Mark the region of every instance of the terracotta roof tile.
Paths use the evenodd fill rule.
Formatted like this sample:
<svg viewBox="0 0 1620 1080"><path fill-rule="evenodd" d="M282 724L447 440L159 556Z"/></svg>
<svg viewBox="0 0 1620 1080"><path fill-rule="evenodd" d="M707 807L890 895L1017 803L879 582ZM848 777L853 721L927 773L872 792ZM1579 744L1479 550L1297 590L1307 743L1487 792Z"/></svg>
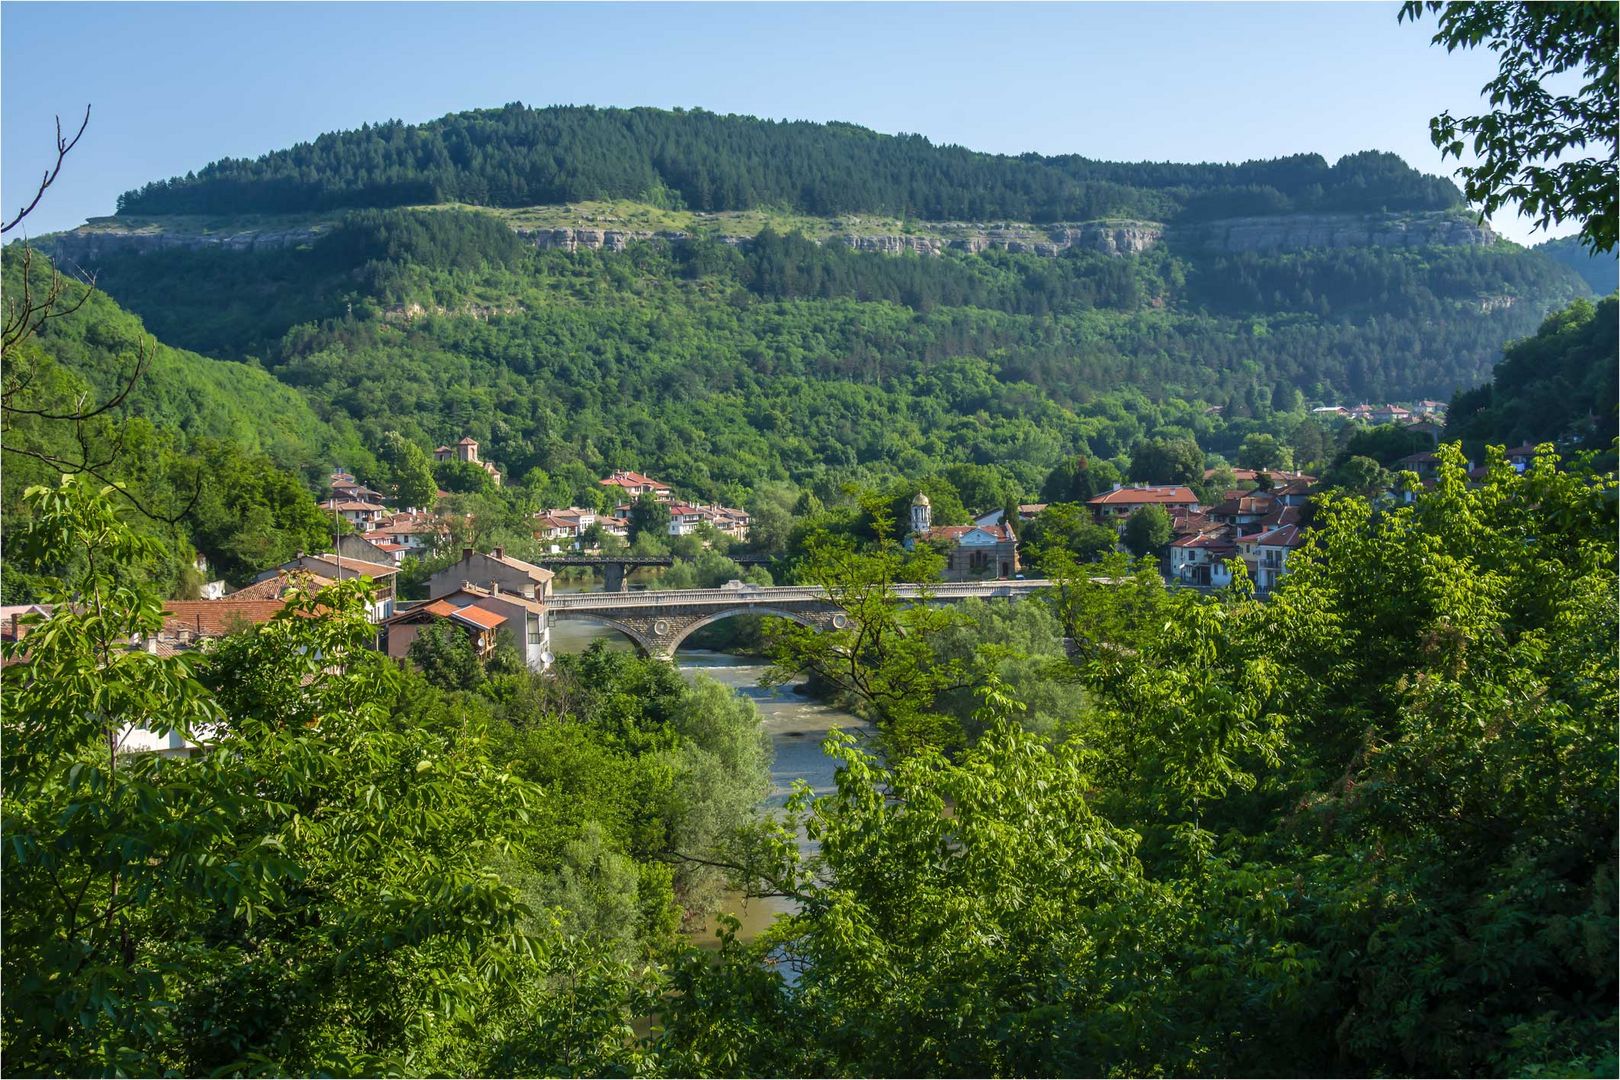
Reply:
<svg viewBox="0 0 1620 1080"><path fill-rule="evenodd" d="M495 629L507 622L507 616L482 608L470 605L465 607L455 609L450 617L475 624L485 629Z"/></svg>
<svg viewBox="0 0 1620 1080"><path fill-rule="evenodd" d="M285 607L281 600L239 599L232 597L218 600L202 601L169 601L164 606L164 632L171 635L186 632L202 637L219 637L245 626L260 625L269 621Z"/></svg>
<svg viewBox="0 0 1620 1080"><path fill-rule="evenodd" d="M1087 500L1089 505L1121 505L1154 504L1161 505L1175 503L1194 504L1198 502L1196 495L1188 487L1176 485L1122 487Z"/></svg>
<svg viewBox="0 0 1620 1080"><path fill-rule="evenodd" d="M280 600L286 592L295 587L316 591L331 584L334 579L301 570L288 571L282 570L227 595L226 599L255 600Z"/></svg>

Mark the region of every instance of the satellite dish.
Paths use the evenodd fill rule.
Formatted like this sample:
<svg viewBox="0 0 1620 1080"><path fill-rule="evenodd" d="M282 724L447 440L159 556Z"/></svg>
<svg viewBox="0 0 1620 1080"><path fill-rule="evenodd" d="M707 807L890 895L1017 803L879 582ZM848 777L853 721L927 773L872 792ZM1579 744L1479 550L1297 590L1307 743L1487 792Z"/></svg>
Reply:
<svg viewBox="0 0 1620 1080"><path fill-rule="evenodd" d="M542 664L545 666L550 666L554 661L554 655L549 649L542 652L541 656Z"/></svg>

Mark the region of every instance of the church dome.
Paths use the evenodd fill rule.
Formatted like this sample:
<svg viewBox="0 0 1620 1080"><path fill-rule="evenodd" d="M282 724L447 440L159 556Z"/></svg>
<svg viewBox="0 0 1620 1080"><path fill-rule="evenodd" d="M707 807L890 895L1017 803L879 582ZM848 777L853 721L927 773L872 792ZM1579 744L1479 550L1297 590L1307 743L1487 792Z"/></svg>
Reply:
<svg viewBox="0 0 1620 1080"><path fill-rule="evenodd" d="M931 506L931 503L926 494L919 492L913 500L912 503L913 506Z"/></svg>

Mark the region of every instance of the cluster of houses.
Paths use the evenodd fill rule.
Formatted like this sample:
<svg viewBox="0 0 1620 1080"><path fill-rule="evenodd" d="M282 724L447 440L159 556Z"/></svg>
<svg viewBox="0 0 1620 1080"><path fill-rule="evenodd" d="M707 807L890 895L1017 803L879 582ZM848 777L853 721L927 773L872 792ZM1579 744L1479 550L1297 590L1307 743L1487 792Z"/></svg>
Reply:
<svg viewBox="0 0 1620 1080"><path fill-rule="evenodd" d="M645 495L667 505L671 517L666 531L673 537L692 535L705 524L738 541L747 540L750 517L745 511L716 504L695 503L678 499L670 485L633 471L620 470L599 481L602 486L614 490L618 499L611 514L575 507L546 509L536 515L535 538L557 550L568 548L582 551L587 545L587 536L594 528L600 533L624 538L628 536L630 510Z"/></svg>
<svg viewBox="0 0 1620 1080"><path fill-rule="evenodd" d="M289 594L295 590L313 592L341 580L364 578L371 582L372 594L368 616L378 631L377 646L394 658L404 658L422 625L442 616L467 632L481 658L493 651L499 633L508 632L530 669L542 671L550 664L550 630L544 604L551 591L552 572L508 555L498 546L486 554L465 547L460 558L428 579L428 602L401 602L397 595L398 567L346 555L341 549L321 554L302 554L260 574L253 582L218 599L167 601L161 630L140 645L158 655L169 655L268 621L283 609Z"/></svg>
<svg viewBox="0 0 1620 1080"><path fill-rule="evenodd" d="M1316 479L1302 474L1278 471L1268 474L1264 482L1255 470L1234 470L1235 479L1253 485L1227 490L1219 504L1205 509L1194 502L1169 508L1174 538L1169 545L1167 571L1170 582L1205 589L1231 584L1233 560L1241 560L1258 593L1268 594L1286 572L1289 554L1303 545L1302 518Z"/></svg>
<svg viewBox="0 0 1620 1080"><path fill-rule="evenodd" d="M1087 501L1094 520L1122 534L1131 515L1149 505L1165 510L1173 526L1165 569L1171 583L1213 589L1231 583L1230 560L1242 559L1259 593L1270 593L1286 570L1289 553L1303 545L1302 515L1316 478L1293 472L1235 469L1234 479L1248 485L1227 491L1219 504L1205 508L1192 488L1182 485L1119 485ZM930 499L920 492L912 502L908 548L927 542L941 549L946 559L944 580L961 581L1018 577L1021 573L1017 534L1000 509L980 517L972 526L934 526ZM1019 519L1029 521L1046 509L1045 504L1021 504L1018 508Z"/></svg>
<svg viewBox="0 0 1620 1080"><path fill-rule="evenodd" d="M691 535L706 525L739 542L747 539L751 516L741 509L677 499L672 486L632 471L617 471L598 482L618 497L612 513L576 506L543 509L534 515L534 538L554 551L587 549L593 534L628 538L630 508L644 495L649 495L669 507L668 534L673 537ZM423 507L399 510L387 506L383 494L359 482L351 473L340 470L331 475L329 497L318 505L329 515L348 521L356 533L342 537L343 550L354 558L400 565L407 555L420 555L447 540L450 534L443 516ZM479 460L479 443L464 437L453 447L438 447L434 455L440 460L458 460L480 465L499 483L501 474L490 463ZM440 499L450 493L439 491Z"/></svg>
<svg viewBox="0 0 1620 1080"><path fill-rule="evenodd" d="M1389 404L1372 405L1365 403L1352 406L1330 405L1312 408L1312 416L1326 420L1341 419L1373 425L1393 424L1413 427L1438 440L1443 432L1448 403L1423 399L1408 406Z"/></svg>
<svg viewBox="0 0 1620 1080"><path fill-rule="evenodd" d="M501 546L484 553L464 547L460 558L429 578L427 602L401 602L396 584L403 557L442 550L450 535L444 515L422 507L399 510L387 506L383 494L359 482L353 474L339 470L330 477L330 496L320 504L323 510L350 523L355 531L336 536L331 552L305 553L261 573L247 585L227 594L223 582L210 582L201 599L168 601L161 630L133 646L166 656L268 621L281 611L292 590L315 591L339 581L363 577L373 584L368 618L378 627L377 647L394 658L404 658L423 626L442 618L467 634L479 657L487 657L502 634L509 634L531 670L544 670L551 663L550 630L545 607L554 573L507 554ZM538 513L536 539L565 540L576 548L592 525L611 535L626 536L630 505L646 493L669 505L671 535L687 535L706 523L737 539L745 539L750 518L743 510L678 501L670 486L633 472L617 472L599 482L627 500L611 515L576 507ZM498 470L479 459L477 442L465 437L453 447L439 447L435 457L480 464L499 482ZM9 623L0 628L15 638L26 633L25 615L48 614L47 609L8 608Z"/></svg>

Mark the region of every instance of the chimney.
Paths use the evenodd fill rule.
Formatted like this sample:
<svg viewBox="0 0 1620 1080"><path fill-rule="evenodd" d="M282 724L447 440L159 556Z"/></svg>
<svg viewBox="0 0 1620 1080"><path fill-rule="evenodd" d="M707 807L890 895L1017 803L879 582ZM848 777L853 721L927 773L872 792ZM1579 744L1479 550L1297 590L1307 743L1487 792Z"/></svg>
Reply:
<svg viewBox="0 0 1620 1080"><path fill-rule="evenodd" d="M474 552L473 548L469 546L463 548L462 562L469 562L473 556Z"/></svg>
<svg viewBox="0 0 1620 1080"><path fill-rule="evenodd" d="M504 546L495 546L493 549L493 557L499 560L504 558Z"/></svg>
<svg viewBox="0 0 1620 1080"><path fill-rule="evenodd" d="M491 594L496 596L500 595L501 589L500 583L497 581L492 581L490 590Z"/></svg>

